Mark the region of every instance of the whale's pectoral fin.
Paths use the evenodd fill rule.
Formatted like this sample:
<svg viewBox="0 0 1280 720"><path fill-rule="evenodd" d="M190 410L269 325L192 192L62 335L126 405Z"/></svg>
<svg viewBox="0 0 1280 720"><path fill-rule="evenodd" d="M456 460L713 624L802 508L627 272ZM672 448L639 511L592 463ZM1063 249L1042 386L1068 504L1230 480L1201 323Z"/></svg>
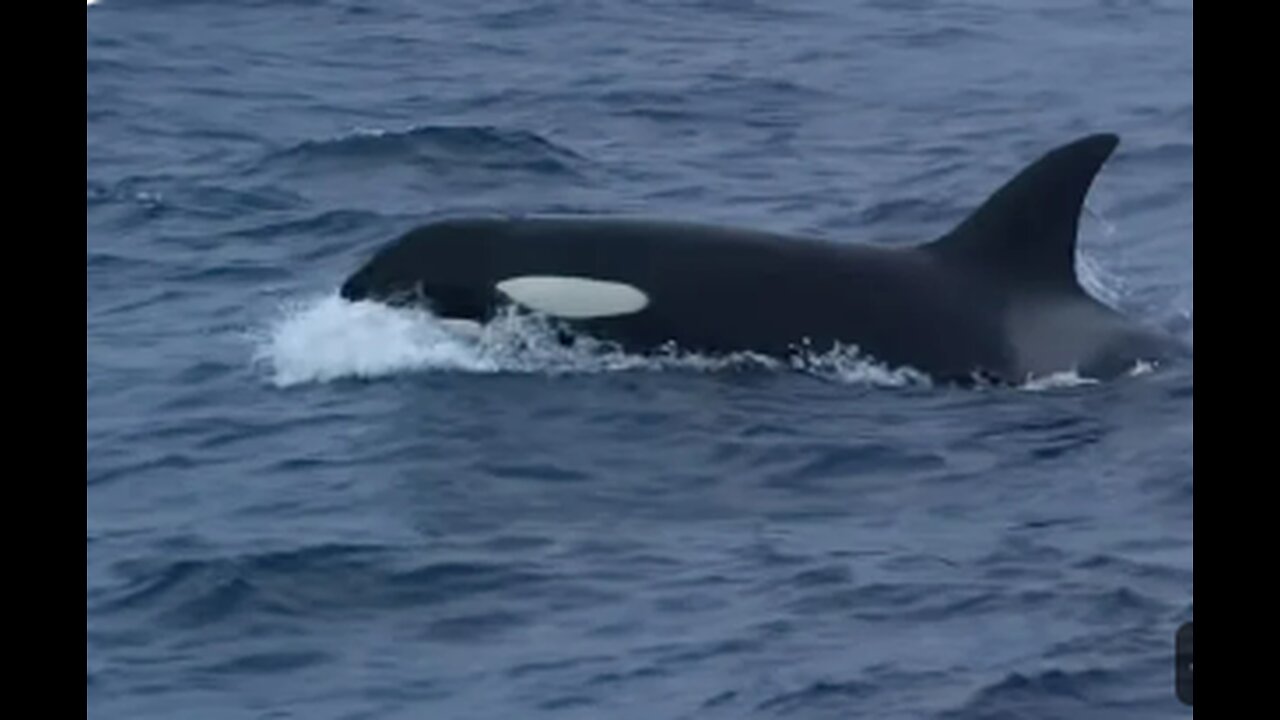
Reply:
<svg viewBox="0 0 1280 720"><path fill-rule="evenodd" d="M966 263L1007 286L1033 291L1081 292L1075 270L1075 256L1079 218L1089 189L1096 175L1117 146L1120 139L1112 133L1088 136L1049 152L1028 166L994 193L975 211L948 234L925 247L947 262Z"/></svg>

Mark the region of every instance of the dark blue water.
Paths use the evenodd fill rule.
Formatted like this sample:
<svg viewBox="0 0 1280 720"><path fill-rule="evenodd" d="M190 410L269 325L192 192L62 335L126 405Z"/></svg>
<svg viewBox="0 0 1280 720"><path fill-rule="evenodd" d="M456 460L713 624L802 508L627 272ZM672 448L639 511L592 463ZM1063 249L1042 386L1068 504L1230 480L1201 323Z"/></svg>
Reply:
<svg viewBox="0 0 1280 720"><path fill-rule="evenodd" d="M1068 377L1012 389L952 389L837 353L801 373L743 358L681 357L660 361L563 349L527 321L496 321L477 339L457 338L430 317L338 301L335 287L381 243L428 217L475 212L615 213L718 222L873 243L930 240L1040 152L1091 131L1118 131L1123 143L1096 183L1082 227L1082 271L1092 291L1137 317L1192 337L1192 17L1190 0L879 1L807 0L453 1L105 0L87 9L87 674L91 718L1171 718L1191 715L1174 697L1174 629L1192 616L1192 367L1170 367L1099 386Z"/></svg>

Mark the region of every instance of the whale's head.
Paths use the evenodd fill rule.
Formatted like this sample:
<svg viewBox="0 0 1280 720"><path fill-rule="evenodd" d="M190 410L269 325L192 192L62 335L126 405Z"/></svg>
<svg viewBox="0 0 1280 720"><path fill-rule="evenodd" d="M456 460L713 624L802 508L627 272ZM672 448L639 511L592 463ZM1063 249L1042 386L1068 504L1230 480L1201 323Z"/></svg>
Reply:
<svg viewBox="0 0 1280 720"><path fill-rule="evenodd" d="M484 319L497 301L491 287L480 279L485 270L484 235L461 223L441 223L411 231L383 248L344 281L340 288L340 296L349 301L374 301L395 306L426 306L443 317L473 319Z"/></svg>

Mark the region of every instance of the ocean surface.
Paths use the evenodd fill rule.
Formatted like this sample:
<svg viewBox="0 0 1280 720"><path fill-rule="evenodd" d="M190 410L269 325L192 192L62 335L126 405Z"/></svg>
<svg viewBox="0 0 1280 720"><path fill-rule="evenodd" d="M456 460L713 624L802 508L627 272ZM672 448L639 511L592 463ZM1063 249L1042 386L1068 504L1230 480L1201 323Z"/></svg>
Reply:
<svg viewBox="0 0 1280 720"><path fill-rule="evenodd" d="M557 344L537 322L503 317L474 338L456 336L428 315L338 300L337 285L381 244L425 220L457 214L607 213L722 223L857 242L913 243L939 236L1035 156L1088 132L1117 131L1123 142L1094 185L1081 227L1081 272L1090 291L1135 317L1193 340L1192 7L1190 0L874 0L433 0L102 0L87 7L87 706L89 718L637 718L1180 718L1192 714L1174 696L1175 628L1192 617L1193 371L1190 362L1100 384L1067 375L1011 388L951 388L842 350L797 368L744 356L647 358Z"/></svg>

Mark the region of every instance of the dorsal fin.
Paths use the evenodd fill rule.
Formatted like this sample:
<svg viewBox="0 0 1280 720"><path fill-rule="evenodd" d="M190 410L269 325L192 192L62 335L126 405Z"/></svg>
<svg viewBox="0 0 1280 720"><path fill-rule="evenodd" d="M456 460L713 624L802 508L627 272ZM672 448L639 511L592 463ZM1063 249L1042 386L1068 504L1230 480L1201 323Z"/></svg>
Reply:
<svg viewBox="0 0 1280 720"><path fill-rule="evenodd" d="M1085 199L1094 178L1118 144L1119 138L1113 134L1094 134L1052 150L1028 166L994 193L975 211L949 233L924 247L951 262L970 263L1020 289L1074 291L1079 289L1075 269L1075 254L1079 219Z"/></svg>

